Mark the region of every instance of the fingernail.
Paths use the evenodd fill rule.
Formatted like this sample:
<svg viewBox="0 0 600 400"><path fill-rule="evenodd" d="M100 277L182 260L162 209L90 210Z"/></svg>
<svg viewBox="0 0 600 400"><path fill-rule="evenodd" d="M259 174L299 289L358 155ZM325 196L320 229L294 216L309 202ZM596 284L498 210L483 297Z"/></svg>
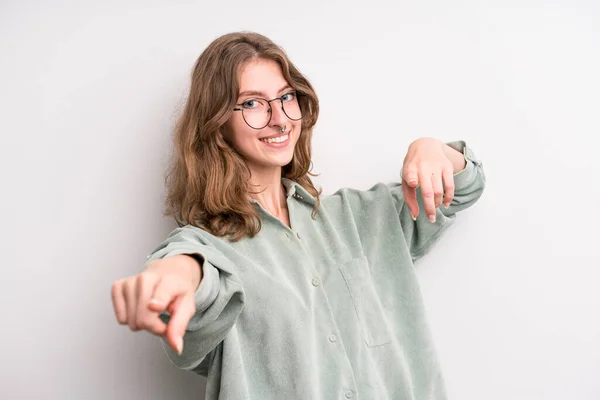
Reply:
<svg viewBox="0 0 600 400"><path fill-rule="evenodd" d="M182 354L183 348L183 340L182 338L178 338L176 342L177 352L180 356Z"/></svg>
<svg viewBox="0 0 600 400"><path fill-rule="evenodd" d="M153 298L148 302L155 304L156 305L162 305L162 302L160 300Z"/></svg>
<svg viewBox="0 0 600 400"><path fill-rule="evenodd" d="M411 213L411 218L412 216L413 221L416 221L417 217L415 216Z"/></svg>
<svg viewBox="0 0 600 400"><path fill-rule="evenodd" d="M430 215L429 217L429 221L432 223L434 223L436 219L435 215Z"/></svg>
<svg viewBox="0 0 600 400"><path fill-rule="evenodd" d="M451 203L447 203L443 205L445 206L444 207L447 209L449 208L450 204Z"/></svg>

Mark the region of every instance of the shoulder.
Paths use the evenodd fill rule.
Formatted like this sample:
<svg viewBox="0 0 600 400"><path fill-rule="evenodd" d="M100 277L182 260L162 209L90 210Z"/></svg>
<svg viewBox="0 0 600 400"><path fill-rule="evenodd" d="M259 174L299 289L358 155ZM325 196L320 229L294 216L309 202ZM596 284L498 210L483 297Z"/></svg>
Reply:
<svg viewBox="0 0 600 400"><path fill-rule="evenodd" d="M212 240L210 239L216 237L205 230L193 225L189 224L187 225L178 227L171 231L167 239L185 239L197 241L202 243Z"/></svg>
<svg viewBox="0 0 600 400"><path fill-rule="evenodd" d="M387 184L379 182L367 190L362 190L350 188L342 188L330 195L324 196L322 199L322 204L326 206L337 206L346 204L350 206L354 206L369 205L373 203L396 201L401 200L403 196L402 195L401 185L398 183L391 183Z"/></svg>
<svg viewBox="0 0 600 400"><path fill-rule="evenodd" d="M229 237L223 237L214 235L202 228L194 225L189 224L173 229L161 245L163 247L180 247L201 246L203 250L211 253L214 252L227 252L231 247L231 242Z"/></svg>

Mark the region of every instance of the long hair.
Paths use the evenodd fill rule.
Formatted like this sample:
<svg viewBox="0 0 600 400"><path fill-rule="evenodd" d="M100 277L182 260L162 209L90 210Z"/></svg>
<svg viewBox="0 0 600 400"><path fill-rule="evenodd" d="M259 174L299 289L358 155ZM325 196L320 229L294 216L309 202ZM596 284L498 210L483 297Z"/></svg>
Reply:
<svg viewBox="0 0 600 400"><path fill-rule="evenodd" d="M312 215L315 219L319 204L319 193L311 181L311 141L313 128L318 118L319 108L318 99L310 83L291 62L283 49L263 35L247 32L225 34L213 41L198 58L193 69L189 94L183 112L176 125L173 137L174 142L172 160L166 178L167 194L165 214L174 217L179 226L190 224L205 230L216 236L226 236L235 241L247 235L251 237L260 232L261 224L258 212L250 201L252 190L250 183L250 170L245 161L227 142L222 135L222 128L232 114L239 92L239 72L248 61L259 59L273 60L278 63L287 82L302 95L298 97L303 113L301 131L291 162L282 168L282 176L298 183L317 199Z"/></svg>

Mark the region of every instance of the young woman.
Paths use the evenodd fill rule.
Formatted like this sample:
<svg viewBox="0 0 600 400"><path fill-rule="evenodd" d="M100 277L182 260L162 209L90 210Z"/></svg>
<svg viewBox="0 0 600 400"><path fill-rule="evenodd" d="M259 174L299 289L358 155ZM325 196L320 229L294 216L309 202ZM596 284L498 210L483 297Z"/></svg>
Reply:
<svg viewBox="0 0 600 400"><path fill-rule="evenodd" d="M453 220L457 212L471 206L480 196L486 183L481 164L463 142L444 143L431 137L412 141L403 164L401 184L378 184L368 191L344 189L322 198L311 182L311 136L319 111L318 99L310 83L290 61L282 49L267 38L256 33L232 33L217 39L199 56L192 75L190 93L174 137L175 157L168 178L167 210L181 225L150 255L145 272L113 283L112 294L117 320L134 331L146 330L160 336L174 365L208 377L206 399L445 399L445 390L426 321L413 263L427 252Z"/></svg>

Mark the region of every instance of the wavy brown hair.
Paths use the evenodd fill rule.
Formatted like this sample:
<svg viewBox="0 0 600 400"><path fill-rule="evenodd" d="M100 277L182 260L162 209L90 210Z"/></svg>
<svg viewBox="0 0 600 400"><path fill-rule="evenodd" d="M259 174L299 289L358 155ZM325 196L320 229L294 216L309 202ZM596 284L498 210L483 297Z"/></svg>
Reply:
<svg viewBox="0 0 600 400"><path fill-rule="evenodd" d="M260 232L261 224L258 212L250 201L250 194L254 193L250 183L250 170L242 156L223 138L222 129L232 114L239 92L239 74L245 64L256 59L272 60L278 63L287 82L302 95L298 97L303 113L301 132L291 162L282 168L282 176L298 183L318 199L312 213L315 219L319 204L319 193L312 182L311 141L313 128L318 118L319 108L318 98L310 83L289 59L284 50L262 34L246 32L225 34L213 41L198 58L193 69L189 94L183 112L176 125L173 136L174 142L172 161L166 178L167 194L165 214L174 217L179 226L190 224L205 230L216 236L226 236L233 240L238 240L247 235L251 237Z"/></svg>

